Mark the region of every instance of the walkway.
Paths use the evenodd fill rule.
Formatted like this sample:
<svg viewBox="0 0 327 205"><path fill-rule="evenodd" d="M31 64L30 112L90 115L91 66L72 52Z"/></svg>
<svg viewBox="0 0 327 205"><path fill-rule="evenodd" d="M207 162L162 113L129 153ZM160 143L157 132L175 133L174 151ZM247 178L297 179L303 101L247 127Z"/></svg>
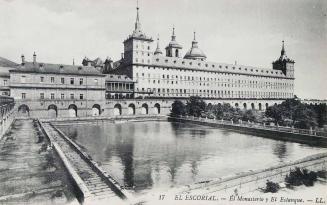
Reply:
<svg viewBox="0 0 327 205"><path fill-rule="evenodd" d="M92 201L94 203L95 200L103 201L104 202L106 201L116 205L128 203L121 198L113 191L105 180L96 172L91 168L90 163L77 152L75 148L73 148L71 144L68 143L67 139L64 139L64 136L60 135L60 133L48 123L44 123L43 126L44 129L49 136L53 142L57 143L67 159L70 164L72 168L73 172L77 173L80 178L83 182L83 186L87 186L85 192L90 194L88 201Z"/></svg>
<svg viewBox="0 0 327 205"><path fill-rule="evenodd" d="M72 191L64 169L47 145L48 143L44 137L38 133L36 123L31 120L18 120L14 122L11 130L4 137L0 142L0 204L65 204L69 202L78 204L76 199Z"/></svg>

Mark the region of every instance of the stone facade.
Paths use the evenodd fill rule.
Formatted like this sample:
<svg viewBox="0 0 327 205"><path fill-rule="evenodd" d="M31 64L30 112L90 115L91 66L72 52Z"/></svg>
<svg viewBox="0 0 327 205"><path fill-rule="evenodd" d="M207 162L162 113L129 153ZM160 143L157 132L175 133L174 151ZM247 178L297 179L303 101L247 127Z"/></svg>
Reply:
<svg viewBox="0 0 327 205"><path fill-rule="evenodd" d="M10 82L11 96L15 98L18 111L20 114L32 117L65 117L86 116L90 115L93 116L100 115L103 111L105 95L105 75L104 75L91 66L80 66L42 63L36 62L36 56L35 54L33 62L26 62L22 58L22 63L14 70L10 70Z"/></svg>
<svg viewBox="0 0 327 205"><path fill-rule="evenodd" d="M172 38L166 49L166 55L163 55L159 47L159 41L154 52L153 40L145 35L142 31L138 12L134 32L124 42L124 58L116 62L117 67L112 70L111 73L120 74L125 74L137 82L135 90L137 96L146 97L186 97L197 95L204 98L217 99L258 99L275 100L292 98L294 95L294 61L287 58L283 43L281 55L273 64L273 69L248 66L235 64L217 63L206 60L206 55L200 49L194 33L194 39L190 50L185 54L184 58L181 57L182 47L176 40L175 30L173 30Z"/></svg>

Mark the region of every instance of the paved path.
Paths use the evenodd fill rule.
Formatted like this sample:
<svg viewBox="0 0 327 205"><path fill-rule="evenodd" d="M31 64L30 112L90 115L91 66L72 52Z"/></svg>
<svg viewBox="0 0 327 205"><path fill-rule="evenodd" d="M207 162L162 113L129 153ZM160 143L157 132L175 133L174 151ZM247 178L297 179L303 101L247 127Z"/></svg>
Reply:
<svg viewBox="0 0 327 205"><path fill-rule="evenodd" d="M102 201L107 201L113 204L117 205L122 204L126 204L126 202L121 199L107 184L90 166L68 143L50 124L44 122L43 126L44 130L51 135L52 140L58 144L66 157L76 172L84 182L87 188L91 194L91 200L93 201L97 200Z"/></svg>
<svg viewBox="0 0 327 205"><path fill-rule="evenodd" d="M32 120L18 120L13 123L12 129L9 132L0 142L0 204L55 204L78 203L71 189L66 173L64 169L47 145L46 139L39 135L37 128Z"/></svg>

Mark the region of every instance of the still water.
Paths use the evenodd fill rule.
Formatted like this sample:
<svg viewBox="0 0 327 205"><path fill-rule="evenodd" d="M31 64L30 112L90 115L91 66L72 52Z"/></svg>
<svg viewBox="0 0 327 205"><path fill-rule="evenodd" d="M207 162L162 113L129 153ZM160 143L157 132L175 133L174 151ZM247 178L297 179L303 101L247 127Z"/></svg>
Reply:
<svg viewBox="0 0 327 205"><path fill-rule="evenodd" d="M191 124L177 123L162 121L150 121L146 122L129 122L117 124L109 122L57 125L61 130L85 148L90 155L109 173L122 185L141 193L169 188L207 180L245 171L266 168L279 163L302 158L309 155L326 151L324 148L319 148L292 142L287 142L258 137L246 134L242 134L222 129Z"/></svg>

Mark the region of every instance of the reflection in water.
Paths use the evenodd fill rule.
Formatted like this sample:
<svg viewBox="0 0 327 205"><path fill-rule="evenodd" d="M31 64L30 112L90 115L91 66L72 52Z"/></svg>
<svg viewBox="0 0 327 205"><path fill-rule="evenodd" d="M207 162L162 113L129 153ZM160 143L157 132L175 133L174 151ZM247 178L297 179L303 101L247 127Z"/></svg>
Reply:
<svg viewBox="0 0 327 205"><path fill-rule="evenodd" d="M288 148L285 141L276 141L274 145L273 146L273 153L279 158L280 162L284 162L285 157L287 156L287 152L290 152L291 148L291 147Z"/></svg>
<svg viewBox="0 0 327 205"><path fill-rule="evenodd" d="M297 143L280 141L227 131L222 129L208 127L191 124L180 123L149 121L151 122L130 122L118 124L107 122L83 125L66 125L58 126L64 132L86 148L92 157L121 184L142 193L151 190L164 189L206 180L244 171L266 168L284 161L299 159L306 156L323 151L323 149L301 145Z"/></svg>

